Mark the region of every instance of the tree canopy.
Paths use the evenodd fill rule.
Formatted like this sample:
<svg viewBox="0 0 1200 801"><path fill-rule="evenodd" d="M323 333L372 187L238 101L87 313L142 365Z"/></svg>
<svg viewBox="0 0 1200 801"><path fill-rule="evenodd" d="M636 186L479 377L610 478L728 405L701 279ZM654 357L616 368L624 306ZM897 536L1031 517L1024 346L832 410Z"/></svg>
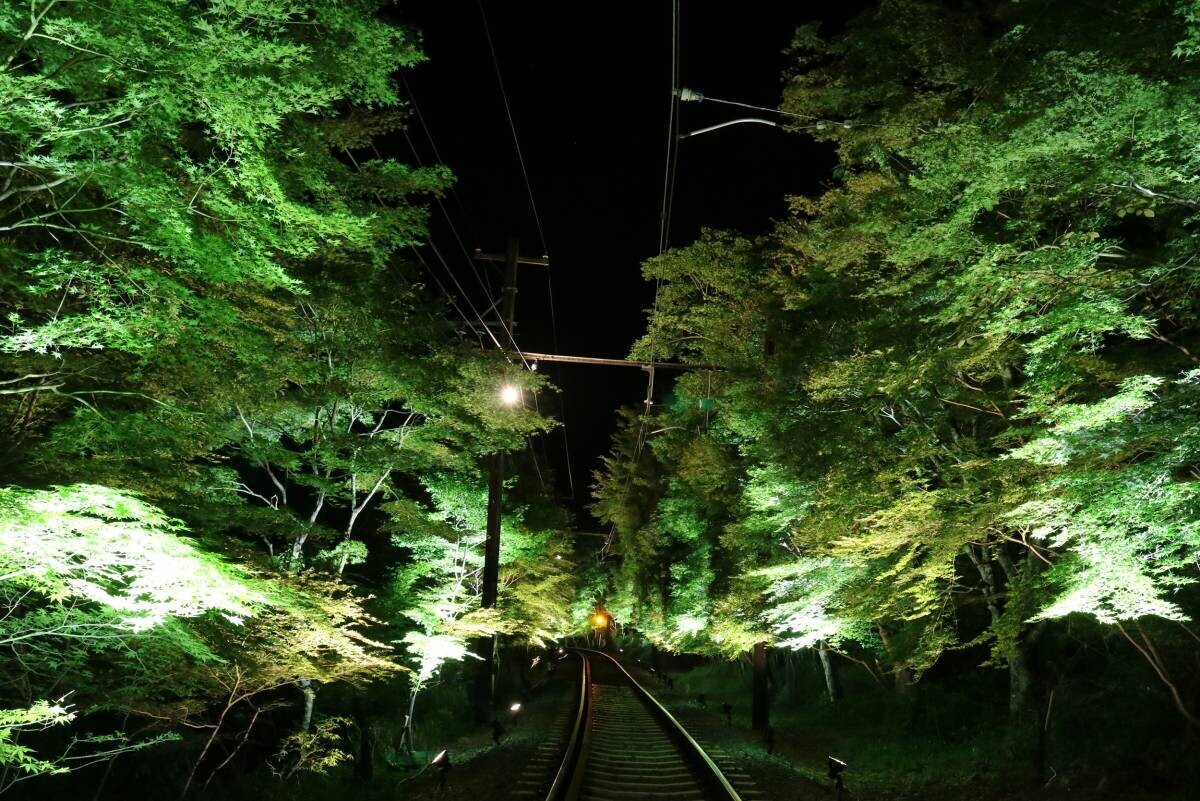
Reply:
<svg viewBox="0 0 1200 801"><path fill-rule="evenodd" d="M506 523L505 618L479 613L482 456L524 448L527 437L554 425L534 410L506 408L495 395L503 380L537 391L544 383L461 336L407 254L428 235L426 204L451 186L447 168L408 165L375 144L407 124L396 75L424 59L418 34L387 17L382 0L297 2L134 0L94 3L37 0L0 7L0 422L0 587L7 608L0 637L19 657L5 662L0 737L1 784L79 764L78 752L40 753L23 744L38 730L109 710L140 721L141 739L118 733L92 747L96 759L189 729L206 732L187 785L225 766L287 687L309 699L301 734L328 738L329 726L308 731L313 689L330 682L363 684L404 674L406 686L420 686L444 657L461 658L456 636L507 631L538 639L560 630L571 577L549 557L564 520L516 513Z"/></svg>
<svg viewBox="0 0 1200 801"><path fill-rule="evenodd" d="M788 648L866 648L902 683L934 664L948 650L989 643L993 660L1012 671L1014 713L1027 704L1028 651L1048 621L1082 615L1120 632L1141 621L1189 621L1194 614L1198 547L1195 403L1197 399L1196 214L1194 10L1189 4L1147 1L1100 8L1088 3L941 3L891 0L861 14L836 36L805 26L795 35L781 109L795 133L830 144L839 158L833 181L820 194L790 199L790 212L759 240L715 230L645 263L645 277L662 283L638 356L656 351L715 369L690 372L675 385L675 398L626 430L648 442L635 468L621 439L597 481L597 512L617 528L615 582L639 627L670 648L737 653L760 640ZM1136 642L1168 686L1167 665ZM625 499L631 482L646 482L653 494ZM976 602L989 610L986 622L969 613Z"/></svg>

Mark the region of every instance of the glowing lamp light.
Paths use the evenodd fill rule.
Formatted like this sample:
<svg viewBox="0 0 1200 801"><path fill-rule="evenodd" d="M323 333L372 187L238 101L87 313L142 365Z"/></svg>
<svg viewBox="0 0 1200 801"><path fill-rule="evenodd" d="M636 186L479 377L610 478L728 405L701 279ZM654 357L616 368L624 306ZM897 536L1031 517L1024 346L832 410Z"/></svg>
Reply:
<svg viewBox="0 0 1200 801"><path fill-rule="evenodd" d="M605 627L608 622L608 616L602 612L597 612L592 616L591 620L592 626L598 628Z"/></svg>
<svg viewBox="0 0 1200 801"><path fill-rule="evenodd" d="M510 707L510 712L515 713L519 712L521 710L522 706L520 702L513 702Z"/></svg>
<svg viewBox="0 0 1200 801"><path fill-rule="evenodd" d="M512 385L506 385L501 388L499 395L501 402L508 406L512 406L518 403L521 397L520 389Z"/></svg>

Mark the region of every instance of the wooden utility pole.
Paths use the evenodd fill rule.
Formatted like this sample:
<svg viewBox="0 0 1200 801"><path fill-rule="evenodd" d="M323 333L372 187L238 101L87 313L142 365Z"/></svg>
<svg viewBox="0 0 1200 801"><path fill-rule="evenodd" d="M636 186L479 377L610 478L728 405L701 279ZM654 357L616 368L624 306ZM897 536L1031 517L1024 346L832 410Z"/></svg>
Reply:
<svg viewBox="0 0 1200 801"><path fill-rule="evenodd" d="M481 605L485 609L494 608L497 602L502 511L502 502L505 462L503 454L498 452L488 457L489 478ZM516 320L517 276L519 264L532 264L548 266L548 259L522 258L519 254L519 239L509 238L504 256L504 281L501 298L501 341L506 350L520 352L515 338ZM491 716L496 686L497 638L493 636L479 643L478 655L482 658L481 672L477 681L475 695L475 712L477 720L485 723ZM492 262L500 260L499 255L477 252L475 258Z"/></svg>
<svg viewBox="0 0 1200 801"><path fill-rule="evenodd" d="M493 608L496 604L498 593L499 552L502 517L502 499L504 472L504 454L497 452L489 458L489 487L483 573L482 608ZM505 267L501 314L505 348L518 351L515 338L518 255L519 241L510 237L505 256Z"/></svg>

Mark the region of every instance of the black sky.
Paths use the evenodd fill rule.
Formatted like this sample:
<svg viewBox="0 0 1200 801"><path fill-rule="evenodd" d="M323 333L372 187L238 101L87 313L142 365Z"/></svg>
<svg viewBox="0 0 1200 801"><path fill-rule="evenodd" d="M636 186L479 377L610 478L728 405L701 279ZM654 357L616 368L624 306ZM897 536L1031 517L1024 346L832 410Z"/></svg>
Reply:
<svg viewBox="0 0 1200 801"><path fill-rule="evenodd" d="M642 331L654 288L640 276L640 262L657 253L671 83L671 0L589 3L560 0L494 0L483 3L550 254L559 353L623 358ZM457 176L456 190L443 204L467 250L502 251L507 237L520 236L523 256L543 254L484 31L479 5L473 0L403 0L398 16L421 31L429 61L404 76L429 133L413 118L408 132L422 160L436 161L434 149ZM703 226L759 233L784 212L786 195L814 191L832 168L831 152L804 137L756 125L743 125L682 141L677 166L670 243L689 243ZM736 3L694 0L682 3L681 84L711 96L771 107L778 106L788 44L797 25L817 19L834 26L844 20L849 6L762 1ZM637 369L563 366L551 373L562 392L576 488L576 510L586 503L591 472L609 446L617 406L639 404L645 395L646 375ZM555 350L545 270L529 266L520 273L517 340L525 351ZM435 207L432 239L478 307L486 306L468 261L442 211ZM687 131L747 113L706 103L681 106L681 129ZM537 445L558 475L562 494L568 494L561 433ZM413 157L402 138L393 143L397 157ZM499 271L481 266L492 283L499 288ZM427 250L427 259L440 271L436 257Z"/></svg>

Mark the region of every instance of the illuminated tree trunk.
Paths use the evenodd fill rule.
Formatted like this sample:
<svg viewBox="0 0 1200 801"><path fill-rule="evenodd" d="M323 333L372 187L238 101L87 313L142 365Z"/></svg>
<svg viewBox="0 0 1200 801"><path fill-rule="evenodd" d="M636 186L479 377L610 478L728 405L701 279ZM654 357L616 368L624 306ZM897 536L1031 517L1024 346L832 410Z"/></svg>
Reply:
<svg viewBox="0 0 1200 801"><path fill-rule="evenodd" d="M294 570L299 571L301 562L302 551L311 527L315 524L323 508L326 496L326 492L322 489L318 494L314 507L308 519L309 527L301 531L294 539L291 554L291 565ZM319 474L314 466L313 473ZM327 470L325 478L330 476Z"/></svg>
<svg viewBox="0 0 1200 801"><path fill-rule="evenodd" d="M415 751L414 730L414 724L415 704L417 697L417 690L415 687L410 694L407 714L405 724L405 735L407 751L411 754Z"/></svg>
<svg viewBox="0 0 1200 801"><path fill-rule="evenodd" d="M357 503L357 474L351 474L351 506L349 519L345 530L343 547L337 570L339 577L343 573L348 561L349 552L348 547L352 537L352 532L358 517L370 502L390 474L391 468L387 468L380 476L361 503Z"/></svg>
<svg viewBox="0 0 1200 801"><path fill-rule="evenodd" d="M1011 653L1007 657L1010 682L1009 709L1010 718L1014 723L1029 719L1031 710L1031 692L1033 685L1033 675L1030 656L1033 648L1044 628L1044 623L1037 623L1025 628L1018 636ZM995 550L996 561L1004 572L1009 588L1018 580L1020 570L1034 569L1027 558L1019 568L1013 561L1001 545Z"/></svg>
<svg viewBox="0 0 1200 801"><path fill-rule="evenodd" d="M304 711L301 726L301 732L307 733L310 729L315 701L316 691L310 679L300 679L298 683L304 698Z"/></svg>
<svg viewBox="0 0 1200 801"><path fill-rule="evenodd" d="M823 641L818 644L818 653L822 667L828 696L831 703L835 703L843 697L842 689L837 673L837 666L830 656L828 644Z"/></svg>

